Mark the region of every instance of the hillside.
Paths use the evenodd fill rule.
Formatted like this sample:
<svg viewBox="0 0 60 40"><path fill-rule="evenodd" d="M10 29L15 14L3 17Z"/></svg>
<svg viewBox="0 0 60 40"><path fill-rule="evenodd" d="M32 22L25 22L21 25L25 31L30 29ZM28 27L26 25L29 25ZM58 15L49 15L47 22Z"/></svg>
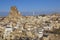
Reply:
<svg viewBox="0 0 60 40"><path fill-rule="evenodd" d="M33 16L22 16L20 12L19 12L15 6L12 6L8 16L4 17L1 19L0 20L0 38L4 39L2 40L7 40L5 39L10 40L60 40L60 14L55 14L47 15Z"/></svg>

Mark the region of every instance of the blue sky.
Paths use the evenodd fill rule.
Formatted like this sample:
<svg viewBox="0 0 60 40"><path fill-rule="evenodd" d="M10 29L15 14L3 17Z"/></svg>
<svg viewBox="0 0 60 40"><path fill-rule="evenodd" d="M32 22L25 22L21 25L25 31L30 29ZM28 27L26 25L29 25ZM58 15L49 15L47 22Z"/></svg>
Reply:
<svg viewBox="0 0 60 40"><path fill-rule="evenodd" d="M41 12L46 11L58 11L59 13L60 9L60 0L0 0L0 12L5 12L9 12L11 6L16 6L17 7L19 11L23 12L27 11L31 12L32 11L36 11L40 12L43 11ZM0 13L0 14L1 14L2 13Z"/></svg>

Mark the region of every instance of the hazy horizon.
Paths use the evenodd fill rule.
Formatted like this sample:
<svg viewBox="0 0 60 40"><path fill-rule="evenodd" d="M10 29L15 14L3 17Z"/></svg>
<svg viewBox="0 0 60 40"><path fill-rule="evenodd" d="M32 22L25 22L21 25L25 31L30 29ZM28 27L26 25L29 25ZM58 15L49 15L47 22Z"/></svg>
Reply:
<svg viewBox="0 0 60 40"><path fill-rule="evenodd" d="M53 14L57 13L60 14L60 12L55 12L51 11L53 12L34 12L34 15L33 12L21 12L21 15L24 16L30 16L35 15L33 16L41 15L45 14L46 15L55 13ZM0 16L4 16L2 17L7 16L9 15L9 12L0 12ZM1 15L1 13L2 13L2 14Z"/></svg>
<svg viewBox="0 0 60 40"><path fill-rule="evenodd" d="M19 11L22 12L34 12L32 11L37 12L41 12L36 14L44 13L45 14L46 13L47 14L51 12L60 12L60 0L0 0L0 15L7 15L10 10L11 5L12 6L16 6ZM24 15L28 15L26 14L31 15L32 15L32 13L21 13ZM5 12L7 13L4 13Z"/></svg>

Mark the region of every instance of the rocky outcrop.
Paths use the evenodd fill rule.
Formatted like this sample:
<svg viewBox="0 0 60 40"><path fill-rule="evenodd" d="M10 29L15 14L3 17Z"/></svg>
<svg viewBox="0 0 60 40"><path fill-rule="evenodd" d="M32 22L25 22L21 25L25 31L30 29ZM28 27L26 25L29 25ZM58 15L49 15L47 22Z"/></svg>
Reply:
<svg viewBox="0 0 60 40"><path fill-rule="evenodd" d="M2 35L3 39L12 40L25 40L23 39L28 40L58 40L60 38L59 34L60 36L60 15L59 17L60 13L58 16L57 14L51 15L37 16L22 16L20 12L19 12L15 6L11 7L11 8L8 16L3 18L0 22L0 26L2 33L0 33L4 35ZM53 35L53 39L52 37ZM2 30L2 28L3 28L3 29ZM6 33L7 33L7 34L6 35ZM56 35L58 36L55 36Z"/></svg>

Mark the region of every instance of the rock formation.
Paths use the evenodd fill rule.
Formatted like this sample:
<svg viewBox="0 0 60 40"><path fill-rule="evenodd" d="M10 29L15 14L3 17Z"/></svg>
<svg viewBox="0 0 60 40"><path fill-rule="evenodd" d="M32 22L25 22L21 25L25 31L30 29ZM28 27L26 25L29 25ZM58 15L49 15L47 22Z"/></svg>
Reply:
<svg viewBox="0 0 60 40"><path fill-rule="evenodd" d="M10 10L9 15L1 19L0 24L0 30L1 34L0 35L2 36L0 36L2 39L13 40L59 40L60 38L60 15L59 17L60 13L59 15L57 14L50 15L40 16L22 16L20 12L19 12L15 6L12 6Z"/></svg>

